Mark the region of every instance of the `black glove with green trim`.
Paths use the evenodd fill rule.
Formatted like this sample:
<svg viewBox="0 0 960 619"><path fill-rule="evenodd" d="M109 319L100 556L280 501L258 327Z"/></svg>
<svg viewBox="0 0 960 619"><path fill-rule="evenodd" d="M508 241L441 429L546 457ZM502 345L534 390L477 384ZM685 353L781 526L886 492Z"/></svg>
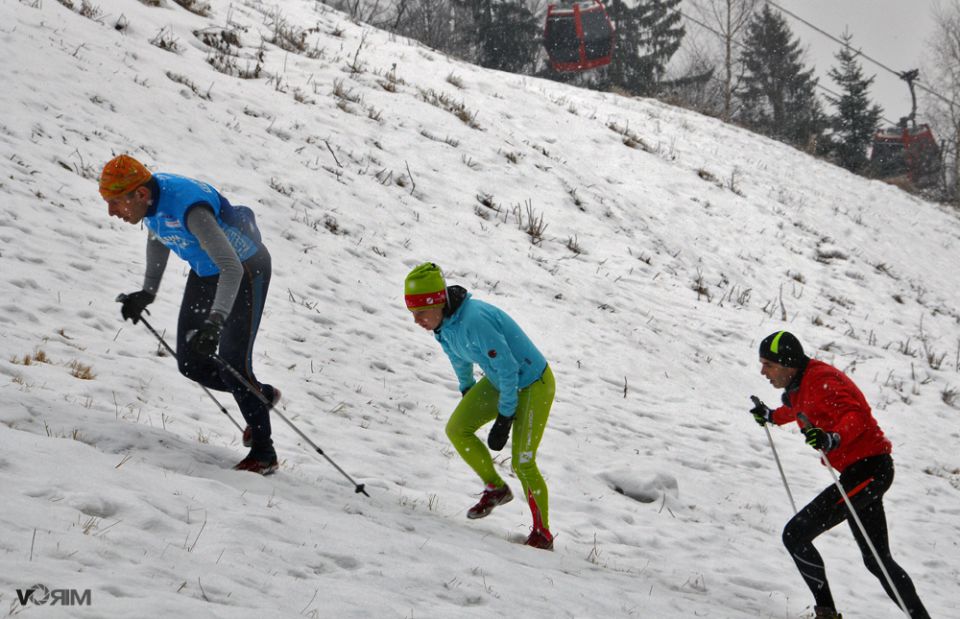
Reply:
<svg viewBox="0 0 960 619"><path fill-rule="evenodd" d="M814 426L809 426L801 430L806 438L806 443L815 449L824 452L828 452L838 447L840 443L840 435L836 433L828 432Z"/></svg>
<svg viewBox="0 0 960 619"><path fill-rule="evenodd" d="M755 396L750 396L755 406L750 411L758 425L764 426L768 423L772 423L772 415L773 411Z"/></svg>

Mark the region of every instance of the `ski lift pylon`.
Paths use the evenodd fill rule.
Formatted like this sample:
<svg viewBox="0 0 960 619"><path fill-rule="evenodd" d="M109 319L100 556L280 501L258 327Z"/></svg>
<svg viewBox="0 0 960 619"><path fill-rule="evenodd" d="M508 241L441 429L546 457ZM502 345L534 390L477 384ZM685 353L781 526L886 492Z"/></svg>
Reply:
<svg viewBox="0 0 960 619"><path fill-rule="evenodd" d="M544 43L552 68L559 72L580 71L596 68L610 63L614 45L614 29L604 7L599 0L577 1L570 7L551 4L548 7L544 33Z"/></svg>

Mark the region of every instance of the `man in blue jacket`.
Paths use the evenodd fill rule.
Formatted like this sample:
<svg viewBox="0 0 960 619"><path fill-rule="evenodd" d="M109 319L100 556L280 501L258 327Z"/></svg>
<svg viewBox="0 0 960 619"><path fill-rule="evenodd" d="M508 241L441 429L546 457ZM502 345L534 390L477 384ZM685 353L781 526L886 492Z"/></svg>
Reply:
<svg viewBox="0 0 960 619"><path fill-rule="evenodd" d="M485 488L479 502L468 510L467 517L473 519L485 517L497 506L509 502L513 497L509 487L496 471L488 448L498 451L504 447L513 427L512 467L522 485L533 519L532 531L525 543L531 547L553 549L553 536L549 530L547 486L536 464L536 452L543 435L555 394L554 376L544 357L515 322L503 311L473 297L461 286L447 287L442 272L434 263L425 263L412 270L405 280L405 303L419 326L432 332L451 362L459 381L459 389L463 396L446 425L446 433L459 454L484 482ZM478 428L494 421L486 445L475 435ZM473 373L475 363L484 372L483 378L477 383Z"/></svg>
<svg viewBox="0 0 960 619"><path fill-rule="evenodd" d="M280 390L257 381L252 368L252 351L271 277L271 257L262 243L251 209L233 206L209 184L173 174L151 174L138 160L123 154L106 163L100 178L100 193L108 205L109 214L135 225L143 222L149 231L143 289L123 296L122 317L138 323L147 306L154 301L171 250L191 266L178 319L177 356L180 373L212 390L231 391L248 425L242 439L251 452L233 468L268 475L277 469L278 461L271 437L269 411L280 399ZM241 374L262 396L252 392L212 355L218 351L221 358Z"/></svg>

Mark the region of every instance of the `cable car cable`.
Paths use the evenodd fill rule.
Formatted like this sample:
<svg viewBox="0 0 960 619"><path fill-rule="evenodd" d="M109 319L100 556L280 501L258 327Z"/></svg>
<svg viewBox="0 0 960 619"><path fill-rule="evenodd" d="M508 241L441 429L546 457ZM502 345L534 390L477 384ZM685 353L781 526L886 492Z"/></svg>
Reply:
<svg viewBox="0 0 960 619"><path fill-rule="evenodd" d="M809 27L836 42L850 48L848 44L832 35L792 12L782 7L771 0L764 0L769 4L786 14L796 19ZM856 53L883 69L895 75L899 78L903 79L902 73L893 69L869 56L859 49L855 49ZM921 83L915 82L916 86L922 89L950 105L955 105L949 99Z"/></svg>

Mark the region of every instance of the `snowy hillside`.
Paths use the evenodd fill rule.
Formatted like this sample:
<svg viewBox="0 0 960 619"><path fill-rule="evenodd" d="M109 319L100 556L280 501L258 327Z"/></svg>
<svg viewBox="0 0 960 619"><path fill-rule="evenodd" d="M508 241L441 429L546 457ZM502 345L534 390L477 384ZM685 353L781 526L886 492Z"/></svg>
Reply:
<svg viewBox="0 0 960 619"><path fill-rule="evenodd" d="M960 454L960 223L956 213L828 165L734 127L650 100L630 99L473 67L350 20L316 2L192 2L200 16L168 0L10 1L0 3L0 51L4 60L0 131L0 614L67 617L497 617L809 618L812 600L779 538L791 511L764 434L746 413L752 393L773 404L779 397L759 374L756 344L773 329L790 328L813 354L852 375L893 444L898 477L885 499L894 556L912 576L932 617L960 617ZM108 216L95 183L104 162L125 151L153 169L200 178L256 211L275 270L254 360L259 377L283 389L282 412L368 490L364 497L277 418L272 425L282 468L268 479L229 468L245 455L238 432L199 388L182 378L147 329L121 321L116 294L140 289L146 232ZM482 487L451 447L442 428L459 395L448 360L403 308L402 282L409 269L427 259L442 265L449 279L511 313L547 357L557 378L557 398L537 460L550 488L554 553L522 547L531 518L518 500L479 522L463 517ZM848 619L900 616L867 570L845 525L819 541L839 608ZM804 502L832 482L796 429L772 430L795 497ZM172 258L149 320L172 342L186 266ZM91 591L90 606L20 605L16 592L34 585ZM503 455L497 464L518 491Z"/></svg>

